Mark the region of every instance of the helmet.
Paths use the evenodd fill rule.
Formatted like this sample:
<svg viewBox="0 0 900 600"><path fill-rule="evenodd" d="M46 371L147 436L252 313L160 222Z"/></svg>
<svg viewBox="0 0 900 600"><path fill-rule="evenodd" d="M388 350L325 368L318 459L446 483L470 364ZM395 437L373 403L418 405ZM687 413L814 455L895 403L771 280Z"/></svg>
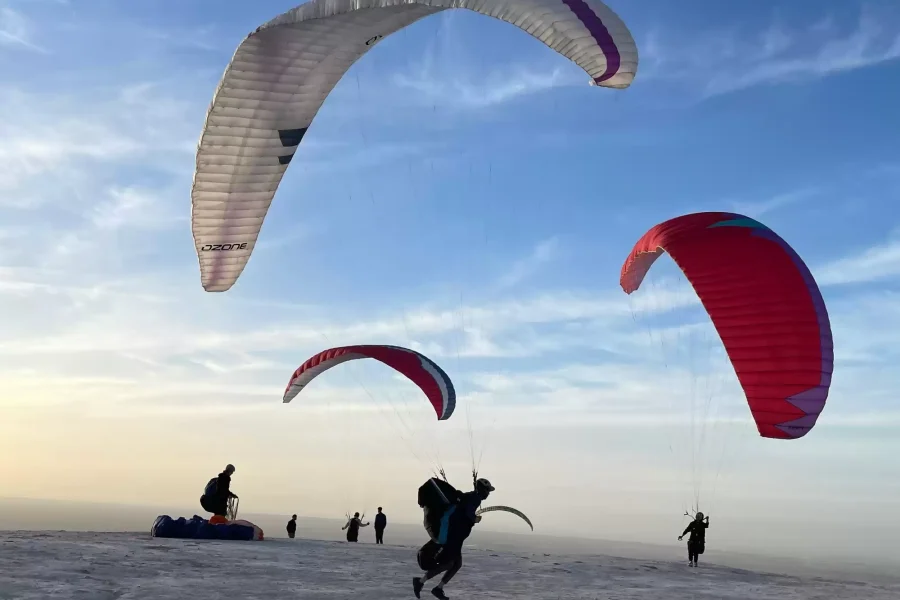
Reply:
<svg viewBox="0 0 900 600"><path fill-rule="evenodd" d="M702 519L704 518L704 514L702 512L698 512L696 515L696 519Z"/></svg>
<svg viewBox="0 0 900 600"><path fill-rule="evenodd" d="M225 471L231 473L235 472L235 468L233 464L229 464L225 466Z"/></svg>
<svg viewBox="0 0 900 600"><path fill-rule="evenodd" d="M484 478L478 478L475 483L475 489L479 491L491 492L495 491L495 489L490 482L490 481Z"/></svg>

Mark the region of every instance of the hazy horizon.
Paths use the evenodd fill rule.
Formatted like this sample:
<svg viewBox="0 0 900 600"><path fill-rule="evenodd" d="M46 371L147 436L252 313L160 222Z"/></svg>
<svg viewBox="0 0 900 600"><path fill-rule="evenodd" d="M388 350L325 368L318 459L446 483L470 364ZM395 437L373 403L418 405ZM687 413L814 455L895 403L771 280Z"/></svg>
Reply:
<svg viewBox="0 0 900 600"><path fill-rule="evenodd" d="M63 531L148 533L154 519L161 514L188 518L203 511L198 509L119 504L96 502L68 502L50 499L0 497L0 535L5 531ZM525 551L558 555L604 555L653 560L683 560L683 544L672 537L651 542L616 539L602 536L602 521L592 524L598 528L576 535L555 535L541 532L539 527L533 532L511 518L507 527L495 519L483 521L467 544L473 547L515 552ZM899 581L900 555L886 555L869 562L862 558L828 551L798 555L785 551L744 551L729 549L729 544L716 542L705 556L705 561L739 568L805 576L827 576L848 578L875 577L887 581ZM344 542L343 519L334 517L313 517L298 513L298 538ZM399 521L389 516L386 543L414 548L421 545L425 536L420 522ZM267 538L286 538L285 526L290 515L241 511L239 518L246 518L263 528ZM360 543L374 543L374 535L370 527L361 529ZM369 522L374 508L365 515Z"/></svg>
<svg viewBox="0 0 900 600"><path fill-rule="evenodd" d="M0 493L9 496L154 507L191 517L206 482L233 462L242 514L333 518L381 505L396 524L421 522L415 490L440 466L460 489L470 486L473 463L497 488L487 503L511 505L529 515L539 533L663 545L677 557L686 553L678 538L694 505L712 516L706 551L814 557L849 563L894 564L900 532L900 167L900 2L863 0L786 3L775 0L608 0L638 41L640 66L627 91L590 86L585 71L515 27L459 9L428 17L378 42L334 88L300 144L273 202L251 259L235 286L223 294L203 291L191 229L191 193L198 141L215 88L241 39L300 0L0 2L0 437ZM697 211L733 211L758 219L784 239L809 266L827 306L834 342L834 375L825 409L807 436L791 440L761 438L711 319L671 258L657 260L640 291L626 296L619 283L622 265L638 238L658 222ZM285 386L298 365L329 347L388 343L418 350L440 365L454 384L458 404L451 418L440 422L419 388L376 361L350 361L320 375L289 404L282 403ZM22 522L102 521L101 512L21 509ZM500 536L522 534L522 523L494 513L483 525ZM138 527L144 513L122 510L119 518Z"/></svg>

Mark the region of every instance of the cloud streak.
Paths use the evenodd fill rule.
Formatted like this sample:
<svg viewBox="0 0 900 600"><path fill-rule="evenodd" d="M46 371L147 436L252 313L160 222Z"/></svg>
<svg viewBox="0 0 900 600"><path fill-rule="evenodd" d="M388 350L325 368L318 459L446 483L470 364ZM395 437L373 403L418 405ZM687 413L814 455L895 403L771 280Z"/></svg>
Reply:
<svg viewBox="0 0 900 600"><path fill-rule="evenodd" d="M819 188L809 187L776 195L764 200L754 201L735 201L731 203L735 212L759 219L766 215L811 199L820 194Z"/></svg>
<svg viewBox="0 0 900 600"><path fill-rule="evenodd" d="M882 281L900 277L900 240L892 240L886 243L863 250L853 255L842 258L815 270L814 275L821 285L842 285L867 282Z"/></svg>
<svg viewBox="0 0 900 600"><path fill-rule="evenodd" d="M0 6L0 46L16 47L23 48L33 51L47 54L47 50L33 42L33 28L29 20L21 13L7 6Z"/></svg>
<svg viewBox="0 0 900 600"><path fill-rule="evenodd" d="M642 80L662 80L686 82L701 89L701 96L708 98L760 86L806 82L842 73L874 66L900 58L900 38L897 15L876 15L863 10L853 31L838 32L833 22L827 20L803 27L791 28L776 22L755 36L743 37L731 30L721 30L693 36L700 41L684 42L663 40L663 34L655 32L647 38L642 55Z"/></svg>
<svg viewBox="0 0 900 600"><path fill-rule="evenodd" d="M189 127L186 104L152 98L152 86L141 84L132 87L126 86L109 97L109 90L100 89L69 96L53 93L26 92L10 87L0 90L0 107L5 117L0 127L0 185L8 204L23 208L36 207L56 196L60 202L71 204L73 193L93 194L96 190L95 183L113 167L139 164L144 167L167 169L173 162L173 152L189 159L197 129ZM81 171L89 165L106 170L90 177Z"/></svg>
<svg viewBox="0 0 900 600"><path fill-rule="evenodd" d="M486 72L479 67L485 63L479 56L475 61L464 53L470 46L462 36L457 25L459 15L445 13L440 16L440 29L426 49L421 60L413 64L407 73L395 73L392 78L393 84L402 91L415 93L420 103L429 106L439 106L454 110L476 111L489 109L510 103L554 88L577 85L587 86L588 79L580 69L564 63L562 57L556 57L559 61L556 66L535 67L535 61L502 64L496 69ZM489 48L488 44L481 42L484 48Z"/></svg>
<svg viewBox="0 0 900 600"><path fill-rule="evenodd" d="M562 86L582 85L561 68L555 68L544 71L538 71L522 67L514 67L511 72L490 75L479 81L471 77L455 76L448 80L439 76L430 68L424 67L410 75L398 74L394 76L394 83L401 88L417 92L422 96L422 101L452 108L474 110L491 108L525 97Z"/></svg>
<svg viewBox="0 0 900 600"><path fill-rule="evenodd" d="M327 345L405 340L440 361L568 356L573 352L602 353L604 362L539 371L484 371L472 361L457 375L470 378L479 394L491 394L493 398L533 396L537 405L562 407L575 398L638 403L641 398L666 395L664 390L677 388L666 377L697 377L673 364L663 372L648 348L659 350L659 340L646 338L640 324L635 324L626 298L593 293L559 292L477 306L408 310L393 316L328 323L314 317L307 321L284 322L275 317L249 328L240 324L224 329L205 325L200 304L161 288L159 297L141 297L138 291L146 282L90 287L60 288L34 281L17 283L4 276L0 299L12 295L37 299L48 293L58 298L44 310L78 310L77 317L64 328L46 336L32 335L8 339L0 345L0 353L16 361L28 356L45 356L59 365L76 357L114 356L129 360L139 359L151 373L170 373L164 377L170 384L159 394L175 393L175 387L189 393L199 373L250 383L261 375L267 380L274 373L287 373L302 357ZM848 319L854 308L838 301L831 309L837 340L859 357L872 347L883 353L883 340L871 332L879 326ZM645 305L646 310L667 312L676 307L696 307L696 298L677 296L664 304L655 299ZM701 324L707 336L671 331L672 342L706 339L708 344L718 343L710 323ZM860 259L852 256L826 266L820 273L843 273L846 265ZM710 363L712 368L731 376L726 362ZM827 284L847 279L844 275L822 275ZM646 387L651 379L655 381L653 391ZM116 308L99 313L100 306ZM462 334L463 344L452 340ZM466 314L462 326L458 313ZM888 352L880 360L891 360Z"/></svg>
<svg viewBox="0 0 900 600"><path fill-rule="evenodd" d="M560 243L558 238L554 237L542 241L537 244L529 256L514 263L507 273L500 278L497 285L498 289L506 289L517 285L536 273L559 256Z"/></svg>

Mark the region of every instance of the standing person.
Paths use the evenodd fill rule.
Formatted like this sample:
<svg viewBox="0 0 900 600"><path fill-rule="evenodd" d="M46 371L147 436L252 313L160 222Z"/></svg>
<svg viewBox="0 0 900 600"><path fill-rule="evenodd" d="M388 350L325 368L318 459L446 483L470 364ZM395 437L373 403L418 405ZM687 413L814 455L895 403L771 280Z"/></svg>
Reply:
<svg viewBox="0 0 900 600"><path fill-rule="evenodd" d="M230 498L238 498L238 496L230 491L231 477L235 470L234 465L228 464L223 471L215 477L209 480L200 499L200 503L202 508L216 516L227 517L228 511L228 502Z"/></svg>
<svg viewBox="0 0 900 600"><path fill-rule="evenodd" d="M386 515L382 511L382 507L378 507L376 516L374 522L374 527L376 538L376 544L383 544L383 534L387 524Z"/></svg>
<svg viewBox="0 0 900 600"><path fill-rule="evenodd" d="M684 535L690 532L690 536L687 545L689 556L689 566L697 568L699 555L704 553L705 549L705 532L709 525L709 517L706 515L704 523L704 516L702 512L698 512L693 520L678 538L680 542Z"/></svg>
<svg viewBox="0 0 900 600"><path fill-rule="evenodd" d="M420 550L420 566L424 563L422 559L426 559L429 567L424 576L413 578L413 590L416 597L420 599L420 594L425 582L443 573L443 577L430 593L440 600L448 600L442 589L452 579L462 566L462 546L475 524L480 522L481 518L476 513L481 504L495 489L487 479L480 478L475 481L474 491L461 494L459 502L450 509L446 540L445 544L439 545L431 540Z"/></svg>
<svg viewBox="0 0 900 600"><path fill-rule="evenodd" d="M359 512L356 512L352 518L345 525L341 530L347 530L346 538L348 542L358 542L358 536L360 527L364 527L369 525L369 523L362 523L361 521Z"/></svg>
<svg viewBox="0 0 900 600"><path fill-rule="evenodd" d="M291 518L287 524L286 528L287 532L289 538L293 539L295 536L297 526L296 522L297 516L295 513Z"/></svg>

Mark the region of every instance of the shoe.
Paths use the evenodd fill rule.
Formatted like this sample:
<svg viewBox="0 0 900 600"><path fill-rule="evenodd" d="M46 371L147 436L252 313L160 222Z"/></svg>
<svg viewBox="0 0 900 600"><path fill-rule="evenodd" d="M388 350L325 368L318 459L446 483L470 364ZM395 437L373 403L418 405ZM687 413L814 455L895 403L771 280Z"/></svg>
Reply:
<svg viewBox="0 0 900 600"><path fill-rule="evenodd" d="M434 587L431 592L434 596L440 600L449 600L449 599L444 593L442 589L440 588Z"/></svg>
<svg viewBox="0 0 900 600"><path fill-rule="evenodd" d="M424 585L423 581L418 577L413 577L413 590L416 598L420 598L420 593Z"/></svg>

